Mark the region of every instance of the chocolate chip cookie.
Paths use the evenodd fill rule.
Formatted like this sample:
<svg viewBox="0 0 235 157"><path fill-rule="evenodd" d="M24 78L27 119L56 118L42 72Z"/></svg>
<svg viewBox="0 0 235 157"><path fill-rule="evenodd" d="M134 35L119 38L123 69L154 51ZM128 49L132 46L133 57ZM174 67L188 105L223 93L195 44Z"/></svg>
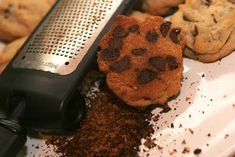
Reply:
<svg viewBox="0 0 235 157"><path fill-rule="evenodd" d="M42 18L47 12L56 0L2 0L0 3L0 40L8 42L16 39L30 34Z"/></svg>
<svg viewBox="0 0 235 157"><path fill-rule="evenodd" d="M103 38L100 43L101 50L98 53L98 61L99 69L107 75L106 80L109 87L116 95L129 105L136 106L146 106L152 104L164 104L168 99L168 98L178 94L180 90L180 82L183 69L182 56L182 47L184 43L180 33L182 29L171 27L171 22L167 21L160 17L148 17L143 21L130 17L122 16L118 16L108 33Z"/></svg>
<svg viewBox="0 0 235 157"><path fill-rule="evenodd" d="M187 0L185 4L179 6L179 10L172 16L171 20L173 27L182 27L182 33L186 39L186 49L183 53L190 58L196 59L203 62L212 62L217 60L231 53L235 48L234 44L235 40L234 33L235 35L235 19L234 21L235 13L235 5L232 0Z"/></svg>

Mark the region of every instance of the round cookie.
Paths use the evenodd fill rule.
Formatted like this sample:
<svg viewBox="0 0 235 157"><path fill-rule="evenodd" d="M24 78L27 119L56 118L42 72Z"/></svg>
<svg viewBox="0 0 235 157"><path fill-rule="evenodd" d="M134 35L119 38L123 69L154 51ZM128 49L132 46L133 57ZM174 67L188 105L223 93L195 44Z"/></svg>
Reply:
<svg viewBox="0 0 235 157"><path fill-rule="evenodd" d="M143 10L144 10L149 13L153 15L168 15L173 12L178 5L184 2L184 0L143 0Z"/></svg>
<svg viewBox="0 0 235 157"><path fill-rule="evenodd" d="M179 10L172 16L171 20L173 27L182 27L182 34L185 36L186 40L187 51L184 52L185 55L191 58L196 59L200 61L207 62L212 62L217 60L227 55L232 52L235 48L234 44L235 40L233 36L235 29L235 21L233 20L235 16L235 4L228 0L187 0L185 4L179 6Z"/></svg>
<svg viewBox="0 0 235 157"><path fill-rule="evenodd" d="M152 104L164 104L168 99L168 98L178 94L180 90L180 82L183 69L182 56L182 47L183 43L179 28L172 28L171 23L166 21L162 18L153 16L149 17L144 21L138 20L131 17L122 16L118 16L108 33L103 38L100 43L101 50L98 53L98 61L99 69L107 75L106 80L109 87L118 97L131 106L146 106Z"/></svg>
<svg viewBox="0 0 235 157"><path fill-rule="evenodd" d="M16 39L30 34L37 25L42 18L47 12L56 0L2 0L0 3L0 40L8 42Z"/></svg>

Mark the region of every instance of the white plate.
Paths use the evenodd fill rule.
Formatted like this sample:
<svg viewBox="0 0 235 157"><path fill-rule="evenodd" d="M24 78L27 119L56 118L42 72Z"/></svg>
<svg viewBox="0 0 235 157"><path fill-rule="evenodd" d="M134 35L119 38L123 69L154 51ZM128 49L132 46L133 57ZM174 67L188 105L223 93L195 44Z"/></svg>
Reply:
<svg viewBox="0 0 235 157"><path fill-rule="evenodd" d="M202 151L199 157L212 157L231 156L235 151L235 69L234 71L235 63L235 53L234 53L215 63L205 64L184 58L184 80L182 84L181 92L177 99L169 102L169 106L173 109L170 112L161 114L159 122L153 122L155 130L155 133L151 136L157 139L155 143L164 149L160 150L156 147L150 150L149 150L142 145L141 148L140 156L147 156L148 153L150 157L163 156L163 157L172 156L180 157L185 156L193 156L193 150L199 147ZM44 156L44 151L53 150L49 148L44 144L44 140L28 138L26 146L20 153L18 157ZM190 153L182 154L184 147L190 147ZM153 113L156 115L159 113L160 109L156 109ZM0 43L0 50L5 46ZM170 128L172 122L174 124L174 128ZM188 130L193 129L193 134ZM181 144L184 139L186 144ZM50 156L55 156L52 151ZM147 152L143 153L143 149L147 150ZM207 137L210 132L211 136ZM173 152L175 148L177 152ZM182 127L179 127L181 123Z"/></svg>

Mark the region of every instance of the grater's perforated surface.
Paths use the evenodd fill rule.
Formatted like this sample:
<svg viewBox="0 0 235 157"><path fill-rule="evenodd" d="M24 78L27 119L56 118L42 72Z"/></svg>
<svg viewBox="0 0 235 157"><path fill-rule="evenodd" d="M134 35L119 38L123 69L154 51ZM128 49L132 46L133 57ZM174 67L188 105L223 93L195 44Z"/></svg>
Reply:
<svg viewBox="0 0 235 157"><path fill-rule="evenodd" d="M14 67L19 68L24 68L37 69L62 74L62 75L70 73L77 67L80 61L88 50L105 25L112 16L116 9L122 2L124 0L61 0L52 11L50 15L41 25L34 34L22 50L21 54L17 58L14 63Z"/></svg>

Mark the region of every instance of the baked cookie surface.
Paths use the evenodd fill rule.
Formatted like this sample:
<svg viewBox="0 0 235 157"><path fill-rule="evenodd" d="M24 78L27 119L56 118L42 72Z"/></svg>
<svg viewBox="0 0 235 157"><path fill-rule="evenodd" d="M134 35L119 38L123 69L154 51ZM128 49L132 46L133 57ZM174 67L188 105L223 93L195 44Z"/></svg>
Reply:
<svg viewBox="0 0 235 157"><path fill-rule="evenodd" d="M8 42L16 39L30 34L37 25L42 18L47 12L51 7L54 4L55 0L2 0L0 3L0 40Z"/></svg>
<svg viewBox="0 0 235 157"><path fill-rule="evenodd" d="M212 62L217 60L231 53L235 48L234 42L235 42L234 36L235 32L235 20L233 20L235 17L235 4L230 0L187 0L186 3L179 6L179 10L172 16L171 20L173 27L182 27L182 33L186 39L186 44L187 48L184 54L189 57L195 59L205 62Z"/></svg>
<svg viewBox="0 0 235 157"><path fill-rule="evenodd" d="M168 98L178 94L180 90L180 82L183 69L182 56L182 46L183 44L180 33L180 29L176 28L171 28L171 23L166 21L160 17L149 17L144 21L140 21L130 17L122 16L118 16L108 33L104 36L100 43L101 50L98 53L98 61L99 69L107 75L106 80L109 87L115 94L128 104L134 106L146 106L152 104L164 104Z"/></svg>

